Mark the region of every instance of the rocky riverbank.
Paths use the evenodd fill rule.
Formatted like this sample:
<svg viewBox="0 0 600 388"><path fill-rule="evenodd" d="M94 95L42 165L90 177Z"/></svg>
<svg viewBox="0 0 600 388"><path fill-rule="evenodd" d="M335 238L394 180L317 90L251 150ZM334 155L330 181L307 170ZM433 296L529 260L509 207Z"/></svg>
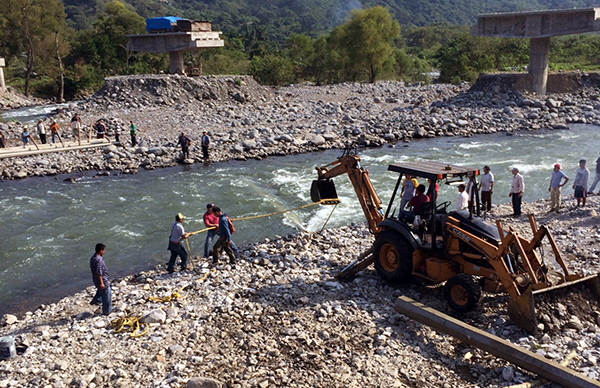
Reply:
<svg viewBox="0 0 600 388"><path fill-rule="evenodd" d="M312 234L302 233L270 239L243 247L240 261L234 266L220 265L214 271L196 258L200 274L191 271L169 275L163 267L113 281L114 312L107 317L93 313L95 308L88 304L94 290L91 288L18 317L10 315L3 316L0 335L15 335L25 352L10 360L0 361L0 387L197 387L220 386L261 388L276 387L501 387L536 378L517 367L437 332L395 312L393 306L396 296L405 295L455 316L443 301L443 288L414 283L396 287L384 283L371 268L360 273L352 282L345 283L335 280L336 273L373 243L364 223ZM600 309L574 294L554 302L544 315L540 334L534 338L512 324L506 315L505 296L485 293L481 307L458 318L558 362L574 349L577 354L570 367L594 379L599 379ZM572 269L581 273L599 272L600 238L600 197L593 196L585 209L575 207L573 198L566 198L564 210L561 214L548 213L548 200L524 204L523 213L531 212L552 230ZM128 333L114 333L109 327L111 320L126 315L143 315L150 324L149 332L138 338L130 338ZM528 234L529 224L525 219L513 220L509 206L500 204L488 215L491 221L501 219L505 225ZM179 290L182 296L171 304L149 301L150 296L166 297ZM109 249L105 257L109 266L112 259ZM216 379L211 386L205 378Z"/></svg>
<svg viewBox="0 0 600 388"><path fill-rule="evenodd" d="M202 131L207 130L212 138L211 161L254 158L302 153L331 148L343 148L348 144L374 146L436 136L470 136L474 134L546 129L567 129L570 123L585 123L600 125L600 93L598 87L584 84L575 93L551 94L544 97L504 89L502 84L489 83L487 88L442 84L424 85L385 81L372 84L351 83L325 86L296 85L278 88L267 88L259 85L250 77L188 77L164 76L122 76L109 78L102 89L88 100L80 102L55 116L61 126L63 137L73 139L68 126L71 117L76 111L82 118L86 132L92 121L102 118L107 120L111 138L115 126L120 126L123 145L127 146L129 121L133 120L139 130L140 146L105 148L102 153L92 151L60 153L0 160L2 178L8 179L92 170L102 173L134 173L141 169L151 169L183 163L201 162L200 141ZM0 124L10 145L19 145L22 126L18 123ZM176 138L183 131L192 139L191 158L183 162Z"/></svg>

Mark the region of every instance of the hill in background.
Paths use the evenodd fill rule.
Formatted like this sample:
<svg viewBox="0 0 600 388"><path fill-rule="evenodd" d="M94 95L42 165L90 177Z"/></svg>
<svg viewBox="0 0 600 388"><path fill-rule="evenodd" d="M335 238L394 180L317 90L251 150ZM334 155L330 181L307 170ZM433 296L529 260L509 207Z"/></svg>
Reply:
<svg viewBox="0 0 600 388"><path fill-rule="evenodd" d="M422 26L437 23L444 23L458 25L470 25L475 23L477 14L496 12L505 12L553 9L582 8L597 6L597 0L361 0L173 0L121 0L133 8L137 13L146 18L171 15L213 22L214 28L220 30L229 35L246 33L250 30L258 30L271 38L279 41L292 32L317 36L344 22L353 9L369 8L378 5L385 6L402 26ZM108 0L63 0L70 24L77 29L89 28Z"/></svg>

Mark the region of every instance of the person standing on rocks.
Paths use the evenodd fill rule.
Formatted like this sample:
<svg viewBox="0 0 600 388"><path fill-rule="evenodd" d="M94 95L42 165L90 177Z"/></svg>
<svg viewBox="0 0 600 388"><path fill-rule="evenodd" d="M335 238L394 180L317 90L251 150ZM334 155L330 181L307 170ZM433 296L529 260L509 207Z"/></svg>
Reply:
<svg viewBox="0 0 600 388"><path fill-rule="evenodd" d="M175 216L175 221L172 226L169 241L168 250L171 251L171 256L167 268L168 273L173 273L176 260L178 256L181 258L181 271L185 270L187 267L187 261L188 255L186 250L183 246L182 242L189 237L189 234L184 232L183 221L186 217L179 213Z"/></svg>
<svg viewBox="0 0 600 388"><path fill-rule="evenodd" d="M130 121L130 132L132 147L135 147L137 144L137 129L133 121Z"/></svg>
<svg viewBox="0 0 600 388"><path fill-rule="evenodd" d="M189 158L189 147L191 143L191 140L186 136L184 132L182 132L178 140L178 144L181 145L183 157L183 161L184 160Z"/></svg>
<svg viewBox="0 0 600 388"><path fill-rule="evenodd" d="M81 124L81 120L78 115L79 114L75 113L71 120L71 126L74 138L80 141Z"/></svg>
<svg viewBox="0 0 600 388"><path fill-rule="evenodd" d="M28 127L24 127L23 130L23 132L21 134L21 139L25 147L28 145L30 138L30 133L27 128Z"/></svg>
<svg viewBox="0 0 600 388"><path fill-rule="evenodd" d="M564 173L561 169L561 165L557 163L554 166L550 181L549 190L551 197L551 207L550 211L554 211L558 214L561 204L561 190L564 185L570 180Z"/></svg>
<svg viewBox="0 0 600 388"><path fill-rule="evenodd" d="M512 197L513 216L517 217L521 216L521 209L522 197L525 187L524 178L519 172L518 168L514 167L512 170L513 178L509 195L509 197Z"/></svg>
<svg viewBox="0 0 600 388"><path fill-rule="evenodd" d="M593 194L593 190L595 189L597 184L600 183L600 156L596 161L595 176L594 180L589 190L588 194L591 195ZM598 193L600 196L600 191Z"/></svg>
<svg viewBox="0 0 600 388"><path fill-rule="evenodd" d="M55 143L56 139L56 137L58 137L60 141L60 136L58 132L60 128L58 124L55 120L53 120L50 126L51 135L51 139L52 143Z"/></svg>
<svg viewBox="0 0 600 388"><path fill-rule="evenodd" d="M490 167L486 165L483 169L484 173L481 177L479 188L481 191L481 200L484 211L491 211L492 200L492 196L494 183L494 177L490 170Z"/></svg>
<svg viewBox="0 0 600 388"><path fill-rule="evenodd" d="M219 222L219 218L214 214L213 210L214 204L210 203L206 206L208 210L204 213L203 218L204 223L207 228L214 228L207 231L207 235L205 240L204 253L204 258L208 258L210 254L210 246L215 236L218 232Z"/></svg>
<svg viewBox="0 0 600 388"><path fill-rule="evenodd" d="M418 186L418 181L414 178L411 175L407 174L403 182L401 192L401 201L400 210L404 210L409 201L412 199L415 194L416 187Z"/></svg>
<svg viewBox="0 0 600 388"><path fill-rule="evenodd" d="M38 120L37 128L38 134L40 138L40 140L42 144L46 144L46 127L44 121L41 119Z"/></svg>
<svg viewBox="0 0 600 388"><path fill-rule="evenodd" d="M106 127L103 122L102 120L98 120L96 124L97 139L104 139L106 134Z"/></svg>
<svg viewBox="0 0 600 388"><path fill-rule="evenodd" d="M121 128L121 124L116 120L114 120L113 125L114 123L114 128L113 130L115 138L116 143L120 143L119 137L120 137Z"/></svg>
<svg viewBox="0 0 600 388"><path fill-rule="evenodd" d="M577 206L581 206L584 207L586 203L587 191L589 176L589 171L586 167L586 160L582 158L579 162L579 167L576 173L575 179L573 184L574 194L577 201Z"/></svg>
<svg viewBox="0 0 600 388"><path fill-rule="evenodd" d="M102 305L102 315L109 315L112 311L112 300L111 289L108 277L109 276L107 266L103 260L103 256L106 246L99 242L95 247L95 254L90 259L90 267L94 284L97 290L90 304L95 305Z"/></svg>
<svg viewBox="0 0 600 388"><path fill-rule="evenodd" d="M209 159L209 153L210 139L207 133L207 131L203 131L203 135L201 139L201 147L204 161Z"/></svg>
<svg viewBox="0 0 600 388"><path fill-rule="evenodd" d="M218 227L219 238L213 247L213 263L215 266L218 262L222 250L225 250L226 254L228 255L230 264L235 264L235 255L232 248L230 243L231 239L231 234L230 221L227 215L223 213L219 207L216 206L212 208L214 215L218 217L219 220Z"/></svg>
<svg viewBox="0 0 600 388"><path fill-rule="evenodd" d="M458 186L459 195L457 201L457 210L464 210L468 208L469 200L469 196L467 192L466 191L466 185L462 184Z"/></svg>

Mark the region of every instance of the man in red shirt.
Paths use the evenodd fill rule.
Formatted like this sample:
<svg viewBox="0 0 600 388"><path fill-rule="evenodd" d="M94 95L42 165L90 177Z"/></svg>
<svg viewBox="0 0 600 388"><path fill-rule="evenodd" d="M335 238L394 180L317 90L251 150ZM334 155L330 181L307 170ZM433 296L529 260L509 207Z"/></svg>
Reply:
<svg viewBox="0 0 600 388"><path fill-rule="evenodd" d="M207 231L207 234L205 242L204 253L204 258L208 258L210 253L210 246L212 241L214 237L218 232L218 228L219 218L214 214L212 208L215 206L212 202L207 205L207 211L204 213L203 220L207 228L214 228Z"/></svg>
<svg viewBox="0 0 600 388"><path fill-rule="evenodd" d="M419 211L421 205L425 203L430 202L430 200L428 196L424 194L426 189L424 184L420 184L416 189L416 194L408 203L412 210L408 211L403 209L400 213L400 220L406 220L410 222L414 221L414 217Z"/></svg>

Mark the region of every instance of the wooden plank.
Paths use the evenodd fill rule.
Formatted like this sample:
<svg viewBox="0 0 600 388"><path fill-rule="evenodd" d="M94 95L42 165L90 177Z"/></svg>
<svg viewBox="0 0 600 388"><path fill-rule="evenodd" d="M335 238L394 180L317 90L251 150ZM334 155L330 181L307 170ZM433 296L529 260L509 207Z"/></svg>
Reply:
<svg viewBox="0 0 600 388"><path fill-rule="evenodd" d="M402 295L395 303L395 310L439 331L450 335L468 344L483 350L552 381L570 388L600 388L600 382L591 379L553 361L548 360L541 356L524 349L503 339L476 328Z"/></svg>

